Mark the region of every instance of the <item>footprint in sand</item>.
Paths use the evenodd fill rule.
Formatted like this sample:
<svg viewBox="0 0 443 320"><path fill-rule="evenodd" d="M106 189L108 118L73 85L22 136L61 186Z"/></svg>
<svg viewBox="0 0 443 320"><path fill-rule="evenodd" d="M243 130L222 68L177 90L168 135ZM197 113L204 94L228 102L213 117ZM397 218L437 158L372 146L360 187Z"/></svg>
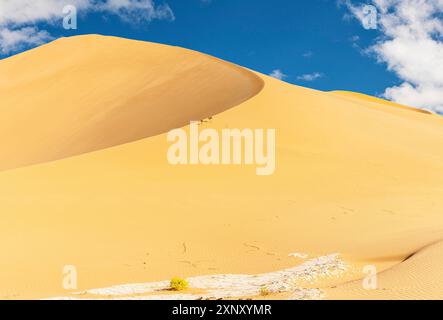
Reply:
<svg viewBox="0 0 443 320"><path fill-rule="evenodd" d="M247 253L249 253L256 252L261 250L261 248L255 245L248 243L243 243L244 246L250 248L254 250L248 250Z"/></svg>

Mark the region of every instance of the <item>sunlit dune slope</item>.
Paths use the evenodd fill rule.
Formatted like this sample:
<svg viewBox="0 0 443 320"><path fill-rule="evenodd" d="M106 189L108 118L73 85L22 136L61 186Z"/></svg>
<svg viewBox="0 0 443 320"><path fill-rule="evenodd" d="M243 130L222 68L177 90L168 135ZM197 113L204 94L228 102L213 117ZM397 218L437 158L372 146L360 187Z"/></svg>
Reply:
<svg viewBox="0 0 443 320"><path fill-rule="evenodd" d="M75 265L79 273L79 290L133 282L142 282L209 274L230 273L257 274L294 266L303 261L287 256L294 252L308 253L310 257L338 252L356 269L343 278L327 280L336 284L361 277L360 265L374 264L381 270L394 266L421 248L443 238L443 121L440 117L391 106L382 101L375 102L298 87L209 58L175 48L101 37L81 37L59 41L37 50L46 50L45 56L56 58L71 41L79 48L107 43L106 48L124 44L122 50L102 50L94 59L94 50L84 52L84 63L71 65L84 71L80 84L88 93L88 101L102 101L84 106L80 95L71 103L63 104L70 111L54 137L48 132L60 123L49 120L53 113L65 114L55 107L69 77L66 73L52 74L55 90L31 81L51 73L51 59L35 58L33 51L0 63L0 70L7 68L14 84L14 68L29 71L18 77L28 77L30 83L9 91L1 84L1 99L9 101L8 115L10 132L18 132L19 137L3 137L0 146L3 167L27 163L27 157L35 154L23 149L36 148L39 160L88 151L87 146L114 147L58 161L0 172L0 249L4 257L0 267L0 297L43 297L66 294L61 285L63 265ZM154 134L195 117L201 117L216 115L200 128L276 128L276 173L270 176L256 176L255 166L172 166L165 160L169 144L163 134L120 145L125 140ZM143 56L169 57L175 68L188 70L189 81L181 79L182 72L177 71L177 83L166 65L154 75L137 73L143 68L154 69L149 58L144 67ZM90 120L102 117L106 100L111 103L118 98L127 102L124 110L139 110L121 120L117 110L109 122ZM114 61L104 78L111 82L123 80L106 92L94 80L87 77L92 71L99 79L107 59ZM26 109L32 107L31 101L47 101L48 105L41 103L26 126L22 124L24 103L22 99L27 99ZM47 122L46 148L38 144L36 127L42 122ZM158 94L157 100L143 99L132 91L142 92L145 79L149 85L152 97ZM127 80L138 74L136 91ZM184 105L181 90L192 93ZM91 133L94 143L81 142ZM167 84L155 86L164 77L168 78ZM139 61L134 71L129 61ZM163 101L161 107L151 101ZM122 68L120 61L129 62Z"/></svg>
<svg viewBox="0 0 443 320"><path fill-rule="evenodd" d="M70 38L63 38L44 46L15 56L0 62L0 170L59 159L136 140L165 132L169 129L186 125L191 120L202 119L230 108L255 95L261 88L262 82L251 73L233 65L199 53L180 48L110 37L81 36Z"/></svg>

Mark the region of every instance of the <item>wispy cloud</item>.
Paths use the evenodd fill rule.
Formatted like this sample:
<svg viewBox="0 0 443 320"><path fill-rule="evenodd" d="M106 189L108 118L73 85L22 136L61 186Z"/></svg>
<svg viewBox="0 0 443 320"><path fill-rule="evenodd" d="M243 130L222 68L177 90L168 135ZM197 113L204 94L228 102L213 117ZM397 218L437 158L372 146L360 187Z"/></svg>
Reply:
<svg viewBox="0 0 443 320"><path fill-rule="evenodd" d="M298 80L307 82L311 82L323 77L324 77L324 74L318 72L314 72L316 73L305 74L298 76L297 79Z"/></svg>
<svg viewBox="0 0 443 320"><path fill-rule="evenodd" d="M283 80L287 78L288 76L281 71L280 69L275 69L277 70L274 70L269 74L270 76L275 78L279 80Z"/></svg>
<svg viewBox="0 0 443 320"><path fill-rule="evenodd" d="M63 8L67 5L74 5L80 13L86 14L90 12L98 12L115 15L129 23L137 23L150 22L154 20L174 20L175 18L173 11L167 4L156 5L154 0L37 0L1 0L0 7L0 53L6 54L20 50L24 47L37 45L45 42L52 38L50 34L44 29L38 27L39 23L55 24L59 22L62 26Z"/></svg>
<svg viewBox="0 0 443 320"><path fill-rule="evenodd" d="M312 51L308 51L304 53L303 52L303 57L306 58L311 58L313 56L313 52Z"/></svg>
<svg viewBox="0 0 443 320"><path fill-rule="evenodd" d="M36 46L44 43L52 39L51 35L46 31L38 29L34 27L25 27L15 30L11 30L7 28L0 29L0 52L7 53L14 51L19 50L24 46Z"/></svg>
<svg viewBox="0 0 443 320"><path fill-rule="evenodd" d="M377 19L379 30L382 35L369 50L376 57L378 61L386 64L388 70L393 72L404 82L399 85L387 88L384 93L385 98L404 104L429 109L439 113L443 113L443 11L443 0L372 0L372 5L378 10ZM362 21L363 13L348 0L347 5L356 18Z"/></svg>

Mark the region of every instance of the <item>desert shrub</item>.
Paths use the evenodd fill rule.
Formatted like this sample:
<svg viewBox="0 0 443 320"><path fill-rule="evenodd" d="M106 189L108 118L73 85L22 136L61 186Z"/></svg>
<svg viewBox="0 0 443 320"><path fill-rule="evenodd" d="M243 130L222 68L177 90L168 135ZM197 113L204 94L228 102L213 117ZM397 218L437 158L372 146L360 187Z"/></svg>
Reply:
<svg viewBox="0 0 443 320"><path fill-rule="evenodd" d="M170 288L175 291L180 291L184 290L188 288L189 284L186 280L178 277L174 277L170 282Z"/></svg>
<svg viewBox="0 0 443 320"><path fill-rule="evenodd" d="M260 295L263 296L267 296L271 294L270 290L264 286L260 288Z"/></svg>

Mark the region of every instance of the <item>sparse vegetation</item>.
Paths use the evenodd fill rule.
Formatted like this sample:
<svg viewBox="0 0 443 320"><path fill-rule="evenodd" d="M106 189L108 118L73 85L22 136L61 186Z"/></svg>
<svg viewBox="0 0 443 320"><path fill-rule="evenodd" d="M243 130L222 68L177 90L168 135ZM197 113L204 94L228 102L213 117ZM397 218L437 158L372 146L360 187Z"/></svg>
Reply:
<svg viewBox="0 0 443 320"><path fill-rule="evenodd" d="M171 280L170 285L171 290L178 291L182 291L187 289L189 285L189 284L187 281L187 280L177 277L176 277Z"/></svg>
<svg viewBox="0 0 443 320"><path fill-rule="evenodd" d="M270 290L266 287L264 286L260 288L260 296L267 296L271 294Z"/></svg>

